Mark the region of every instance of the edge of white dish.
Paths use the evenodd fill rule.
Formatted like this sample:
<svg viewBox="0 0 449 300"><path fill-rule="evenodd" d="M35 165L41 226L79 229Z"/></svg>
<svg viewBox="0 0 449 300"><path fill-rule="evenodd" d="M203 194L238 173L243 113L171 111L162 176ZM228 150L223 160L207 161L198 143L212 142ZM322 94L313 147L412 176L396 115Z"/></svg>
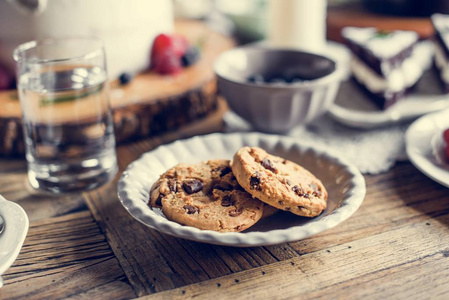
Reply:
<svg viewBox="0 0 449 300"><path fill-rule="evenodd" d="M364 200L366 189L364 178L355 167L336 154L324 149L299 143L294 138L256 133L244 133L224 134L216 133L209 135L195 137L161 146L145 154L129 165L127 169L122 175L118 184L118 196L125 209L138 221L151 228L170 235L200 242L231 246L248 247L277 244L299 240L318 233L333 227L347 219L357 210ZM168 220L147 206L146 202L137 199L141 197L148 199L148 194L142 195L143 182L138 178L150 174L152 166L161 166L161 162L156 158L173 155L174 159L173 165L182 160L183 150L188 149L198 149L206 151L212 147L212 143L219 143L224 147L231 144L239 143L243 145L282 147L290 149L294 147L301 149L301 152L314 152L318 155L332 161L342 167L350 176L351 180L347 184L347 195L335 210L320 219L312 219L304 224L284 229L279 229L267 231L237 232L228 232L224 233L207 230L202 230L188 226L184 226ZM152 186L145 186L148 191ZM165 170L169 167L162 164ZM153 178L154 182L160 174Z"/></svg>
<svg viewBox="0 0 449 300"><path fill-rule="evenodd" d="M413 122L408 129L405 136L406 146L406 152L410 161L418 170L431 179L444 186L449 187L449 164L445 165L441 162L441 157L437 157L434 153L438 150L433 148L441 143L435 143L435 134L442 134L444 129L449 127L449 110L443 110L431 114L425 115Z"/></svg>
<svg viewBox="0 0 449 300"><path fill-rule="evenodd" d="M403 121L410 120L426 114L441 110L449 107L449 96L443 95L423 96L412 96L399 102L392 107L384 111L364 111L353 109L345 108L334 103L328 111L331 116L342 124L352 127L367 129L374 128Z"/></svg>
<svg viewBox="0 0 449 300"><path fill-rule="evenodd" d="M0 275L4 274L12 265L18 256L26 237L29 226L29 221L26 213L21 206L13 202L8 201L0 195L0 214L3 218L5 223L4 231L0 234ZM0 276L0 286L2 288L3 282Z"/></svg>

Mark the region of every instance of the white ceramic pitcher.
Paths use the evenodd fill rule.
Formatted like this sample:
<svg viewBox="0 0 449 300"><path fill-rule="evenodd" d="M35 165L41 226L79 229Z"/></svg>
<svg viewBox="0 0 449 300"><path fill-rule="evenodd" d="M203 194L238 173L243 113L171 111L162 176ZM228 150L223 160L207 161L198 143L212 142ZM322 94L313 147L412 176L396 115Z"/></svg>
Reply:
<svg viewBox="0 0 449 300"><path fill-rule="evenodd" d="M131 1L115 0L97 0L93 1L77 0L1 0L0 4L0 63L8 67L11 71L14 70L14 62L12 58L13 49L24 42L37 39L87 36L99 38L105 42L110 76L116 77L123 72L137 72L143 70L149 66L150 49L155 36L162 32L171 32L173 28L173 9L171 0L135 0Z"/></svg>

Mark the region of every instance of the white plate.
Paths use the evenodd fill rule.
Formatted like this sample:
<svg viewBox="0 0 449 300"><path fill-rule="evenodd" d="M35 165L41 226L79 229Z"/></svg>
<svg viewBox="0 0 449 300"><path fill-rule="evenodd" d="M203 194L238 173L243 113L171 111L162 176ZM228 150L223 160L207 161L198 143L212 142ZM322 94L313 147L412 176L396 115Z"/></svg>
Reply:
<svg viewBox="0 0 449 300"><path fill-rule="evenodd" d="M425 114L441 110L449 107L449 96L444 94L436 70L431 69L426 71L420 81L407 98L400 101L396 104L386 110L380 110L358 86L352 80L342 83L334 105L330 108L329 113L332 117L341 123L356 128L372 128L379 127L416 118ZM425 69L429 62L423 62ZM425 47L430 46L427 43Z"/></svg>
<svg viewBox="0 0 449 300"><path fill-rule="evenodd" d="M408 129L406 135L406 146L407 154L411 162L422 172L427 176L437 182L449 188L449 164L444 156L443 150L444 145L442 137L443 131L449 127L449 110L445 110L440 112L435 113L424 116L415 121Z"/></svg>
<svg viewBox="0 0 449 300"><path fill-rule="evenodd" d="M366 189L364 179L357 169L336 155L315 147L303 145L293 138L255 133L239 134L216 134L195 137L187 140L178 141L165 146L161 146L154 150L147 153L131 164L123 174L118 184L118 196L123 205L134 218L151 228L170 235L196 241L215 244L246 247L276 244L299 240L333 227L347 219L356 211L363 201ZM287 212L280 212L259 222L244 232L238 233L223 233L183 226L174 222L167 220L160 210L153 210L148 207L149 191L153 184L163 172L180 162L192 163L217 158L231 159L237 150L246 145L260 147L273 154L281 156L301 164L320 178L329 192L328 207L320 216L312 219L300 217Z"/></svg>
<svg viewBox="0 0 449 300"><path fill-rule="evenodd" d="M8 201L0 195L0 214L3 218L5 223L4 231L0 234L0 275L4 274L9 267L13 264L19 253L25 239L28 230L29 222L28 218L25 212L18 204ZM3 283L2 279L0 277L0 287L2 287Z"/></svg>

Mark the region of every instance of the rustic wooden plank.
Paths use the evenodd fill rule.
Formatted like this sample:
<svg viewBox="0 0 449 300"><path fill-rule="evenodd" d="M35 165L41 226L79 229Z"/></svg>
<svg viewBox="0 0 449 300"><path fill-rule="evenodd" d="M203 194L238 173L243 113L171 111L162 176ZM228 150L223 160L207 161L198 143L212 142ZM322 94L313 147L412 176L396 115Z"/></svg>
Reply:
<svg viewBox="0 0 449 300"><path fill-rule="evenodd" d="M115 188L110 189L101 189L94 192L86 193L86 202L106 235L113 250L138 295L144 295L202 281L278 261L277 257L287 258L286 254L281 256L282 249L274 250L277 246L270 247L278 256L264 248L240 249L206 245L175 238L158 233L134 221L118 201ZM143 153L163 143L169 142L176 137L166 134L156 138L118 147L118 153L120 172L130 163ZM125 247L121 245L132 245L132 247ZM294 251L287 256L290 258Z"/></svg>
<svg viewBox="0 0 449 300"><path fill-rule="evenodd" d="M114 190L96 194L87 198L88 205L108 236L111 246L121 263L136 292L139 296L171 289L195 282L200 282L210 278L215 278L255 268L269 264L343 244L413 223L413 216L418 216L423 213L403 205L403 200L400 193L408 193L406 182L431 184L434 188L430 194L437 203L431 208L439 211L448 206L447 201L441 201L448 192L419 173L409 164L403 164L398 174L392 173L367 178L375 183L375 188L369 188L366 202L357 214L348 221L330 231L295 243L259 248L240 249L206 245L175 239L155 232L140 225L131 225L133 221L119 205ZM143 153L163 143L171 142L171 137L164 135L157 138L138 142L119 149L119 163L121 170ZM155 259L151 261L137 254L145 251ZM135 248L127 249L119 245L133 243ZM110 220L126 220L121 225ZM428 197L429 193L421 195Z"/></svg>
<svg viewBox="0 0 449 300"><path fill-rule="evenodd" d="M391 172L375 176L366 176L367 190L367 195L361 207L351 218L338 226L313 237L294 243L289 244L300 253L308 253L337 245L351 242L368 236L373 235L400 227L410 226L419 221L434 224L432 218L442 214L449 214L449 189L439 185L420 173L409 163L402 163L397 166Z"/></svg>
<svg viewBox="0 0 449 300"><path fill-rule="evenodd" d="M449 277L449 227L449 215L437 218L433 228L420 221L412 226L402 227L354 241L350 245L345 244L303 255L296 258L233 274L188 286L147 296L143 299L179 299L187 297L205 299L220 299L225 297L233 299L250 298L274 299L279 297L313 299L317 296L332 297L344 299L357 295L362 295L372 299L389 298L388 296L409 295L412 299L433 298L447 299L449 288L445 283ZM352 287L357 294L346 293L346 286ZM406 275L406 281L400 276L393 275Z"/></svg>
<svg viewBox="0 0 449 300"><path fill-rule="evenodd" d="M241 276L253 271L261 276L255 276L253 283L271 272L280 274L267 283L266 287L255 284L252 290L262 290L272 295L276 295L277 277L299 277L302 284L311 284L302 275L308 277L311 271L306 269L297 274L289 273L289 266L298 266L298 258L302 264L310 262L319 266L344 275L351 279L329 284L326 276L318 277L312 284L320 287L303 292L311 298L329 296L337 286L352 291L356 295L362 295L368 281L375 281L375 274L383 274L388 282L378 281L379 285L387 285L396 275L406 273L409 267L412 273L417 273L413 266L419 267L422 275L432 271L425 266L439 264L439 276L445 276L445 267L432 259L427 260L427 256L442 259L438 253L423 256L423 264L419 263L421 257L384 269L377 263L371 264L362 275L349 276L341 263L334 264L325 258L335 255L337 260L343 259L339 256L342 250L349 251L366 243L376 244L375 249L382 249L376 243L377 239L387 234L397 237L395 233L418 226L425 226L441 233L440 221L445 221L449 212L449 191L421 174L409 163L401 164L390 172L376 176L367 176L368 191L366 200L358 212L347 221L330 230L299 242L274 246L242 249L207 245L170 237L151 230L133 220L120 204L116 195L116 184L119 174L113 182L94 191L68 197L78 199L82 204L86 198L88 205L112 249L113 254L101 233L90 230L93 223L98 227L84 206L80 211L76 220L70 218L66 221L61 217L50 219L51 223L58 220L50 230L45 229L48 224L45 216L61 213L71 205L66 198L58 196L48 198L26 194L23 190L25 179L23 163L0 161L0 167L8 171L14 180L10 183L0 177L0 192L15 196L17 201L28 209L34 220L41 220L32 224L43 224L41 229L34 228L35 235L27 237L28 246L24 247L23 253L6 276L17 287L32 282L45 287L49 278L65 287L60 281L62 274L77 274L82 282L82 271L110 266L109 257L116 257L113 269L122 267L121 276L109 282L111 275L98 279L95 286L84 283L76 283L87 288L83 291L74 286L68 286L64 296L57 292L55 297L91 298L109 292L119 299L129 294L141 296L155 293L161 297L170 297L174 294L163 292L169 290L181 293L188 290L179 287L207 286L212 289L225 287L220 278L229 278L231 285L242 283ZM177 139L177 134L168 134L118 147L120 172L141 154L157 146ZM56 237L69 240L70 246L50 247ZM89 244L72 237L80 234L93 242ZM49 263L41 260L40 252L48 253ZM233 297L238 295L231 289L231 293L221 291L221 295ZM424 295L433 285L426 284L419 295ZM393 280L390 288L404 295L407 291L396 289ZM64 232L67 226L76 228L71 235ZM373 260L385 260L384 256L375 254ZM87 253L81 262L77 255L82 252ZM50 211L52 203L56 203L60 208ZM369 286L374 295L384 295L382 291L375 294L373 286ZM243 288L249 290L250 278ZM28 263L29 259L33 261L34 270ZM347 269L358 267L350 264ZM42 293L46 297L53 297L49 294ZM445 289L438 289L444 295ZM257 297L264 295L254 292ZM368 263L362 259L361 264Z"/></svg>
<svg viewBox="0 0 449 300"><path fill-rule="evenodd" d="M32 222L25 243L19 256L14 264L3 277L5 285L0 291L0 299L30 298L35 299L55 299L71 297L88 299L100 293L107 298L128 298L136 296L130 285L93 217L90 212L84 211L63 216Z"/></svg>
<svg viewBox="0 0 449 300"><path fill-rule="evenodd" d="M39 220L62 215L73 212L87 210L84 200L80 194L74 194L63 196L37 192L29 185L26 173L26 162L23 157L22 159L0 159L0 194L9 200L17 203L23 207L31 221Z"/></svg>
<svg viewBox="0 0 449 300"><path fill-rule="evenodd" d="M447 254L443 253L438 253L415 260L409 263L371 273L370 274L307 294L306 297L310 299L329 299L329 294L335 299L347 299L349 296L354 299L448 299L449 295L449 285L447 284L449 271L449 266L447 263ZM400 277L400 283L397 281Z"/></svg>
<svg viewBox="0 0 449 300"><path fill-rule="evenodd" d="M117 281L104 285L102 285L88 291L68 297L67 299L73 300L84 299L105 299L105 295L113 295L113 299L129 299L129 286L121 281Z"/></svg>

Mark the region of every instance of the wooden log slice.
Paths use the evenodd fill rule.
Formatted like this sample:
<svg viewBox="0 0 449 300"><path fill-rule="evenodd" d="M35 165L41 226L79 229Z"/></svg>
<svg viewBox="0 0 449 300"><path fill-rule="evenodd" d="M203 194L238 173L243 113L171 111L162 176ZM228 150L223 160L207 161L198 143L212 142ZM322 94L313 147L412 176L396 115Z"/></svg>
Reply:
<svg viewBox="0 0 449 300"><path fill-rule="evenodd" d="M128 85L122 85L117 81L111 82L111 93L110 98L113 115L116 139L118 143L175 130L183 127L217 112L216 81L213 69L213 62L220 54L234 46L233 40L210 30L202 23L191 21L177 21L175 25L175 32L185 36L192 44L202 42L201 59L178 74L165 76L150 71L137 75ZM24 155L24 147L20 105L16 90L0 92L0 156Z"/></svg>

